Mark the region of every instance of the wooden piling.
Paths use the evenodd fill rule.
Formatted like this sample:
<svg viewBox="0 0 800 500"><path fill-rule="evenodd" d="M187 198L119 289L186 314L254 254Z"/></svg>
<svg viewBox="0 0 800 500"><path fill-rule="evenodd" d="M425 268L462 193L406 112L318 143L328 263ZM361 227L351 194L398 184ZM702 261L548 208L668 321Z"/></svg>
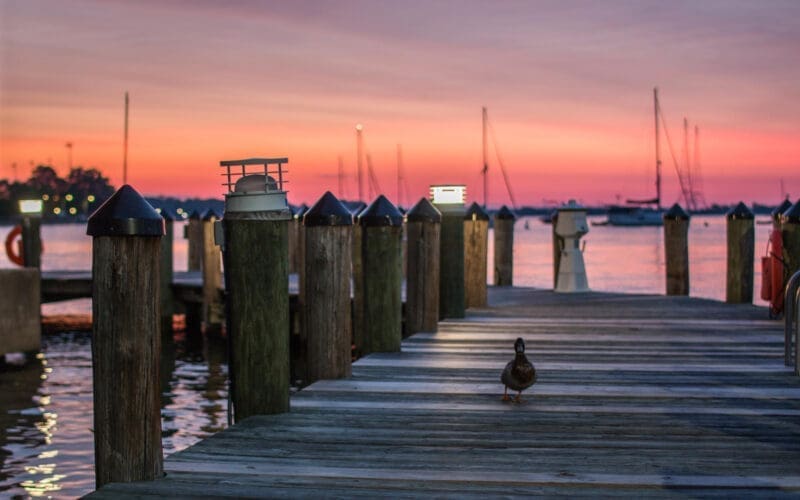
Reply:
<svg viewBox="0 0 800 500"><path fill-rule="evenodd" d="M487 281L488 237L489 215L474 201L468 209L464 217L463 227L464 235L464 273L465 307L487 307Z"/></svg>
<svg viewBox="0 0 800 500"><path fill-rule="evenodd" d="M775 208L771 213L772 224L773 230L781 231L781 220L784 212L792 206L792 202L788 199L784 199L782 203Z"/></svg>
<svg viewBox="0 0 800 500"><path fill-rule="evenodd" d="M362 227L357 223L359 214L367 207L363 202L358 202L360 203L350 210L355 222L353 227L352 272L353 294L352 310L353 314L352 318L353 322L353 343L355 346L355 355L359 357L362 353L361 350L364 344L363 303L364 294L363 287L362 239Z"/></svg>
<svg viewBox="0 0 800 500"><path fill-rule="evenodd" d="M513 252L514 230L515 214L504 205L494 216L494 286L513 286Z"/></svg>
<svg viewBox="0 0 800 500"><path fill-rule="evenodd" d="M190 215L184 228L184 238L187 239L187 252L188 258L187 271L201 271L202 267L202 256L203 252L202 247L203 243L202 218L201 214L196 209Z"/></svg>
<svg viewBox="0 0 800 500"><path fill-rule="evenodd" d="M98 488L110 482L125 482L154 479L163 475L163 455L161 439L159 360L161 341L159 330L160 272L160 239L164 232L164 219L131 187L125 184L91 216L88 222L87 234L93 236L93 326L92 347L94 394L94 428L96 484Z"/></svg>
<svg viewBox="0 0 800 500"><path fill-rule="evenodd" d="M402 309L401 294L402 280L401 247L402 215L385 196L381 195L359 215L359 224L362 230L363 302L361 315L364 329L363 347L359 346L363 354L375 352L399 352L402 338Z"/></svg>
<svg viewBox="0 0 800 500"><path fill-rule="evenodd" d="M754 243L754 215L743 202L739 204L727 213L727 259L726 302L731 303L752 303L753 297Z"/></svg>
<svg viewBox="0 0 800 500"><path fill-rule="evenodd" d="M214 223L221 218L213 209L209 209L202 217L201 224L203 237L202 248L202 269L203 321L207 332L220 332L224 318L224 306L221 293L222 285L221 255L220 247L215 244L214 229Z"/></svg>
<svg viewBox="0 0 800 500"><path fill-rule="evenodd" d="M465 212L463 203L433 203L442 215L440 243L440 295L439 318L465 318L464 262L464 228L463 219Z"/></svg>
<svg viewBox="0 0 800 500"><path fill-rule="evenodd" d="M21 234L22 248L22 258L24 267L41 268L41 249L42 245L41 238L41 215L24 214L21 223L22 230Z"/></svg>
<svg viewBox="0 0 800 500"><path fill-rule="evenodd" d="M792 205L782 214L781 221L781 225L783 244L783 256L785 264L784 283L783 289L785 292L786 284L791 277L800 270L800 198L798 201Z"/></svg>
<svg viewBox="0 0 800 500"><path fill-rule="evenodd" d="M688 231L691 217L676 203L663 215L664 227L664 238L666 281L666 295L689 295L690 285L688 241Z"/></svg>
<svg viewBox="0 0 800 500"><path fill-rule="evenodd" d="M172 286L174 274L173 255L174 233L174 224L175 216L169 209L162 208L160 214L164 220L165 228L165 235L161 238L160 261L160 322L162 335L171 335L173 330L173 317L175 309L174 295L172 291Z"/></svg>
<svg viewBox="0 0 800 500"><path fill-rule="evenodd" d="M256 212L231 212L227 208L222 220L224 232L225 248L224 255L227 298L227 327L231 348L231 392L236 422L253 415L289 412L289 306L288 283L288 225L292 217L288 209Z"/></svg>
<svg viewBox="0 0 800 500"><path fill-rule="evenodd" d="M351 214L329 190L305 213L303 221L305 236L305 271L306 299L303 311L304 318L303 323L307 345L307 384L317 380L342 378L351 376L351 358L352 328L350 288L353 219Z"/></svg>
<svg viewBox="0 0 800 500"><path fill-rule="evenodd" d="M407 248L406 315L406 335L412 335L418 332L436 332L438 328L439 312L440 245L441 213L425 198L423 198L406 213Z"/></svg>

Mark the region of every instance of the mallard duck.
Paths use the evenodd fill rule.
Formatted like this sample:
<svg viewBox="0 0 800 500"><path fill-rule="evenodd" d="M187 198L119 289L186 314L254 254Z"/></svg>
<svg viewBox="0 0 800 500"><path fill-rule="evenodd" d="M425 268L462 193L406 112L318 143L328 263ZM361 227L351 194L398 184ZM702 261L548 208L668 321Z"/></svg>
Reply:
<svg viewBox="0 0 800 500"><path fill-rule="evenodd" d="M514 359L507 364L501 375L501 380L505 387L503 401L509 401L508 389L519 391L514 401L518 403L522 401L521 396L522 391L534 384L536 380L536 371L533 365L524 354L525 350L525 344L522 338L517 338L514 345L515 353Z"/></svg>

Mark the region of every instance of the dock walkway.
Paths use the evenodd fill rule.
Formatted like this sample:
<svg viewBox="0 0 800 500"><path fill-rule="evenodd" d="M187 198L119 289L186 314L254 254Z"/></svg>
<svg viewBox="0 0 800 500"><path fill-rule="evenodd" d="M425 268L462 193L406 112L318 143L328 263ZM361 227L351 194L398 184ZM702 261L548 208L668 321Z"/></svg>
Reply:
<svg viewBox="0 0 800 500"><path fill-rule="evenodd" d="M251 418L166 459L166 477L157 481L107 485L90 498L185 496L274 497L470 497L546 495L636 497L800 496L800 380L783 364L782 323L766 320L766 309L691 298L595 293L567 295L521 288L490 290L490 309L471 311L465 320L441 322L438 334L421 333L403 341L401 354L372 354L354 364L352 379L317 382L292 397L292 413ZM501 402L500 372L513 355L513 342L518 335L526 340L528 354L538 370L538 381L519 404Z"/></svg>

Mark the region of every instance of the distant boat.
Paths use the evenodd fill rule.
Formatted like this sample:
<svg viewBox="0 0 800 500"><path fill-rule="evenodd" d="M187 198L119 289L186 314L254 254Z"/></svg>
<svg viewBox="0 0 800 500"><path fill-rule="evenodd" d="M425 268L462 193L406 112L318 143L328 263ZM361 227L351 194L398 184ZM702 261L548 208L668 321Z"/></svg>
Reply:
<svg viewBox="0 0 800 500"><path fill-rule="evenodd" d="M631 226L663 226L663 212L661 205L661 166L659 136L659 112L658 89L654 87L655 135L656 165L656 198L644 200L626 200L626 205L613 205L608 208L607 220L594 225Z"/></svg>

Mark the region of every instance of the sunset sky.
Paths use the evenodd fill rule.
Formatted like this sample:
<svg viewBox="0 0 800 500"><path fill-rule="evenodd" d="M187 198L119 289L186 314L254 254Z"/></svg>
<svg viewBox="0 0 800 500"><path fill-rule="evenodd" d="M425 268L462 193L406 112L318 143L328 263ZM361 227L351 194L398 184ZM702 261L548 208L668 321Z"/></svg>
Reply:
<svg viewBox="0 0 800 500"><path fill-rule="evenodd" d="M519 203L536 205L576 198L588 204L612 203L622 198L654 196L653 86L657 86L676 156L683 160L683 118L690 120L690 158L694 158L694 125L699 126L702 188L708 202L779 202L783 191L800 198L800 2L796 1L445 1L354 1L154 0L120 1L0 0L0 178L28 177L32 164L51 163L61 175L67 173L69 141L74 165L101 168L117 186L122 182L124 92L130 92L129 183L146 195L221 197L219 161L257 156L289 156L289 201L312 203L327 189L352 200L356 194L356 123L364 125L364 143L383 191L396 203L397 144L402 144L404 169L411 195L404 205L426 195L429 183L466 183L470 199L482 200L481 106L487 106L500 153ZM664 204L679 202L680 188L666 138L662 136ZM495 152L490 155L490 206L509 203ZM347 174L344 193L338 193L338 156Z"/></svg>

